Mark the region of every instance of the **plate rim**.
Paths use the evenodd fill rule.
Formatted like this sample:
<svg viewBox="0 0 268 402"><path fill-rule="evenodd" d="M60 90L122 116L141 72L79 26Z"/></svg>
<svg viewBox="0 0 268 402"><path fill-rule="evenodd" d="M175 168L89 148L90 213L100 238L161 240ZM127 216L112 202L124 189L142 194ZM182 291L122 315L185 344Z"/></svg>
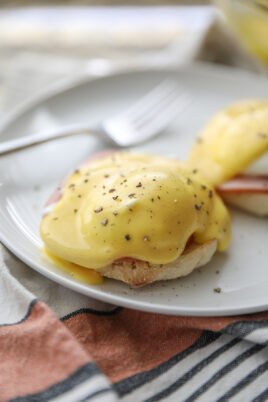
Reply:
<svg viewBox="0 0 268 402"><path fill-rule="evenodd" d="M240 307L213 307L207 308L168 306L130 299L120 296L108 293L102 290L98 290L95 286L86 284L61 275L43 267L42 265L28 257L9 241L8 237L0 231L0 241L15 255L22 261L30 267L42 275L59 284L77 292L101 301L132 309L154 313L174 315L214 317L221 316L230 316L260 312L268 309L268 302L263 304L257 304ZM148 67L114 71L110 74L92 77L87 73L65 79L51 85L31 97L26 101L16 106L11 112L7 113L0 123L0 139L3 132L7 127L28 111L35 106L82 84L104 79L106 78L111 79L115 76L129 75L153 71L154 72L179 72L179 69L173 67L169 68L154 68ZM246 77L253 77L268 84L268 80L264 77L245 70L238 69L234 69L228 66L218 66L210 63L198 62L180 66L183 71L189 66L192 71L201 74L211 74L216 73L232 74L232 77L238 73L241 78L241 73Z"/></svg>
<svg viewBox="0 0 268 402"><path fill-rule="evenodd" d="M0 240L14 255L31 268L40 274L53 281L72 290L84 295L95 298L97 300L122 307L151 313L155 313L167 315L178 316L220 317L227 316L235 316L245 314L249 314L264 311L268 309L268 304L243 306L243 307L226 308L220 307L206 309L201 308L170 306L166 306L155 304L151 304L148 302L141 302L134 300L129 301L123 297L115 295L111 295L102 290L98 290L97 286L85 284L79 281L75 281L50 270L43 268L42 265L32 260L22 253L15 247L4 237L0 233Z"/></svg>
<svg viewBox="0 0 268 402"><path fill-rule="evenodd" d="M189 68L194 71L213 74L215 71L230 74L230 78L234 78L235 75L253 77L260 81L264 81L267 85L267 79L264 75L259 75L251 71L235 68L233 66L213 64L208 62L198 61L194 61L176 66L162 66L158 67L153 65L151 66L130 68L126 69L116 68L109 73L96 76L90 75L90 72L83 72L79 75L64 78L49 85L18 104L11 110L6 112L1 118L0 123L0 142L1 140L1 136L6 128L13 122L27 112L37 104L44 102L56 96L80 85L84 83L95 82L107 78L112 78L116 76L123 75L135 74L153 71L154 72L178 72L187 68Z"/></svg>

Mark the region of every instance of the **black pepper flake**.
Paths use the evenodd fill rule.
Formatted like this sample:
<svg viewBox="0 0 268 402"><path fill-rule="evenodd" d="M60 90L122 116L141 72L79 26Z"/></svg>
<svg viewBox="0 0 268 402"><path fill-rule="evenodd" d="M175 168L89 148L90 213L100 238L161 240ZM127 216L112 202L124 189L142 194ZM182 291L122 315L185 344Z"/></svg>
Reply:
<svg viewBox="0 0 268 402"><path fill-rule="evenodd" d="M77 168L74 172L74 174L80 174L80 170L78 169Z"/></svg>
<svg viewBox="0 0 268 402"><path fill-rule="evenodd" d="M211 190L209 190L208 195L209 198L212 198L213 196L213 191Z"/></svg>
<svg viewBox="0 0 268 402"><path fill-rule="evenodd" d="M109 174L105 174L104 177L105 178L109 178L111 176Z"/></svg>
<svg viewBox="0 0 268 402"><path fill-rule="evenodd" d="M118 195L111 197L114 199L112 200L117 200L118 199Z"/></svg>
<svg viewBox="0 0 268 402"><path fill-rule="evenodd" d="M74 213L77 213L78 211L78 209L74 209Z"/></svg>
<svg viewBox="0 0 268 402"><path fill-rule="evenodd" d="M130 198L134 198L136 194L134 193L132 193L127 196Z"/></svg>
<svg viewBox="0 0 268 402"><path fill-rule="evenodd" d="M94 209L95 214L96 213L99 213L103 211L103 207L101 207Z"/></svg>
<svg viewBox="0 0 268 402"><path fill-rule="evenodd" d="M215 288L212 290L216 293L221 293L222 289L219 287Z"/></svg>
<svg viewBox="0 0 268 402"><path fill-rule="evenodd" d="M203 206L199 204L195 204L194 206L197 211L200 211L202 207Z"/></svg>
<svg viewBox="0 0 268 402"><path fill-rule="evenodd" d="M58 217L54 217L53 220L56 221L58 220Z"/></svg>
<svg viewBox="0 0 268 402"><path fill-rule="evenodd" d="M151 202L154 202L154 198L151 198Z"/></svg>
<svg viewBox="0 0 268 402"><path fill-rule="evenodd" d="M70 189L75 187L75 185L76 184L72 183L68 186Z"/></svg>
<svg viewBox="0 0 268 402"><path fill-rule="evenodd" d="M83 196L80 194L78 194L77 197L80 198Z"/></svg>
<svg viewBox="0 0 268 402"><path fill-rule="evenodd" d="M160 196L157 196L158 200L162 199L160 197Z"/></svg>
<svg viewBox="0 0 268 402"><path fill-rule="evenodd" d="M194 194L194 198L197 198L197 194Z"/></svg>
<svg viewBox="0 0 268 402"><path fill-rule="evenodd" d="M268 138L268 134L259 132L258 134L257 132L258 137L264 139Z"/></svg>
<svg viewBox="0 0 268 402"><path fill-rule="evenodd" d="M118 212L117 211L113 211L113 215L116 216L118 215Z"/></svg>
<svg viewBox="0 0 268 402"><path fill-rule="evenodd" d="M187 178L187 184L190 185L192 184L192 180L189 178Z"/></svg>
<svg viewBox="0 0 268 402"><path fill-rule="evenodd" d="M198 173L198 169L193 169L192 172L194 174Z"/></svg>
<svg viewBox="0 0 268 402"><path fill-rule="evenodd" d="M106 218L102 220L101 223L104 227L105 226L108 224L108 219Z"/></svg>
<svg viewBox="0 0 268 402"><path fill-rule="evenodd" d="M90 180L86 179L85 178L84 183L86 183Z"/></svg>
<svg viewBox="0 0 268 402"><path fill-rule="evenodd" d="M133 212L133 209L131 208L128 209L130 210L128 211Z"/></svg>
<svg viewBox="0 0 268 402"><path fill-rule="evenodd" d="M142 183L140 181L136 186L137 188L142 187Z"/></svg>
<svg viewBox="0 0 268 402"><path fill-rule="evenodd" d="M143 239L145 242L150 240L149 236L145 235L143 238Z"/></svg>
<svg viewBox="0 0 268 402"><path fill-rule="evenodd" d="M116 191L117 190L113 188L109 190L109 193L112 193Z"/></svg>
<svg viewBox="0 0 268 402"><path fill-rule="evenodd" d="M152 181L156 181L156 178L153 178Z"/></svg>
<svg viewBox="0 0 268 402"><path fill-rule="evenodd" d="M203 185L201 185L201 189L204 190L208 189L207 188L207 186Z"/></svg>
<svg viewBox="0 0 268 402"><path fill-rule="evenodd" d="M124 237L126 241L130 241L131 240L131 236L128 234L127 233Z"/></svg>

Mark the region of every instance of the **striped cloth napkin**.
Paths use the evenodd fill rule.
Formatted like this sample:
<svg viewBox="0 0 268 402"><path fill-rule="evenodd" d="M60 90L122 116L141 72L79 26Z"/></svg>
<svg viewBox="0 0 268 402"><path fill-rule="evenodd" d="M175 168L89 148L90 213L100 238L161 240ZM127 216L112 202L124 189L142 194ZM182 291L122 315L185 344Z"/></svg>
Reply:
<svg viewBox="0 0 268 402"><path fill-rule="evenodd" d="M101 303L75 293L49 281L31 270L0 246L0 401L27 402L80 402L84 401L99 402L110 402L121 401L128 402L185 401L221 402L226 401L259 402L268 400L268 347L268 313L234 317L207 318L167 316L130 310ZM37 299L32 292L39 294L46 303ZM57 314L51 310L48 304L52 305ZM19 276L21 284L13 277Z"/></svg>

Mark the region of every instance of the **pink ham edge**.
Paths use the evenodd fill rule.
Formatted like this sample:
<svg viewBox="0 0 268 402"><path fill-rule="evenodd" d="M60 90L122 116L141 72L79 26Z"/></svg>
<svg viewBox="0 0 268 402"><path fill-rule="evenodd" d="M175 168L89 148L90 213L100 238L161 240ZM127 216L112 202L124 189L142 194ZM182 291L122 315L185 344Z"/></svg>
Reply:
<svg viewBox="0 0 268 402"><path fill-rule="evenodd" d="M224 183L217 187L217 192L223 195L226 194L244 194L248 193L252 194L256 193L257 194L268 194L268 175L258 176L254 176L240 175Z"/></svg>

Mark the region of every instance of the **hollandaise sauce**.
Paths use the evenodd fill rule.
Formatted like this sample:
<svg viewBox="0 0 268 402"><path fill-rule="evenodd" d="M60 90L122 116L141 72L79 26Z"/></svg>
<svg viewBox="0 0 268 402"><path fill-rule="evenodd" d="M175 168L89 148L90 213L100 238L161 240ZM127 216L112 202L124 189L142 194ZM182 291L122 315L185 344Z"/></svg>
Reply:
<svg viewBox="0 0 268 402"><path fill-rule="evenodd" d="M214 185L218 185L243 172L256 160L268 152L268 101L250 100L236 103L219 112L210 120L197 139L191 151L188 161L189 166L198 170L208 181Z"/></svg>
<svg viewBox="0 0 268 402"><path fill-rule="evenodd" d="M52 207L42 220L40 229L42 238L50 255L80 266L97 270L110 264L120 258L129 257L160 264L172 262L182 254L189 239L193 236L194 241L201 244L212 239L218 240L218 250L226 250L230 241L230 218L228 212L220 199L209 185L200 177L195 169L190 170L176 161L171 159L153 156L124 153L115 153L98 160L94 159L74 172L65 182L60 199Z"/></svg>
<svg viewBox="0 0 268 402"><path fill-rule="evenodd" d="M51 253L46 247L42 250L45 258L50 261L56 266L60 269L66 272L74 278L86 283L93 285L100 285L104 280L102 276L95 270L79 266L79 265L64 260Z"/></svg>

